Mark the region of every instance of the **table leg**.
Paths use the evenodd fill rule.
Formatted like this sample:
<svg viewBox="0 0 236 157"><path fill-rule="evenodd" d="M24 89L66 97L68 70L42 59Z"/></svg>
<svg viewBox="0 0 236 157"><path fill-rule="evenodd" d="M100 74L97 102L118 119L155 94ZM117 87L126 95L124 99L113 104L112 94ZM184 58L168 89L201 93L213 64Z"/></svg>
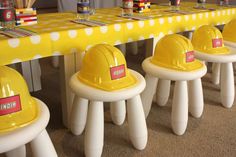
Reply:
<svg viewBox="0 0 236 157"><path fill-rule="evenodd" d="M104 140L104 115L103 102L99 101L91 101L88 108L88 115L85 133L85 156L88 157L100 157L102 153Z"/></svg>
<svg viewBox="0 0 236 157"><path fill-rule="evenodd" d="M62 109L63 123L67 128L68 126L68 124L69 114L71 110L72 103L74 95L74 94L71 90L69 85L69 81L72 75L78 71L81 68L83 56L84 56L85 52L81 52L83 53L74 53L63 56L60 56L60 76L61 98Z"/></svg>
<svg viewBox="0 0 236 157"><path fill-rule="evenodd" d="M117 48L121 51L124 56L126 55L126 44L122 44L120 45L116 45Z"/></svg>
<svg viewBox="0 0 236 157"><path fill-rule="evenodd" d="M200 116L202 115L204 106L203 95L202 87L201 78L199 78L194 80L188 81L188 91L189 97L188 95L189 99L189 110L192 116L196 118L202 117Z"/></svg>
<svg viewBox="0 0 236 157"><path fill-rule="evenodd" d="M54 68L58 68L59 66L59 56L53 56L52 59L52 65Z"/></svg>
<svg viewBox="0 0 236 157"><path fill-rule="evenodd" d="M170 89L171 82L172 81L168 80L159 79L158 81L156 93L156 100L157 104L161 106L165 106L167 102L169 97Z"/></svg>
<svg viewBox="0 0 236 157"><path fill-rule="evenodd" d="M23 146L21 146L17 148L15 148L15 149L8 152L6 154L7 157L26 157L26 148L24 144Z"/></svg>
<svg viewBox="0 0 236 157"><path fill-rule="evenodd" d="M76 94L73 101L72 109L70 115L70 127L71 131L74 135L78 135L82 134L83 131L86 125L87 114L88 106L88 101L87 99L79 98Z"/></svg>
<svg viewBox="0 0 236 157"><path fill-rule="evenodd" d="M133 43L128 43L128 45L130 48L130 50L133 55L137 55L138 53L138 42L131 42Z"/></svg>
<svg viewBox="0 0 236 157"><path fill-rule="evenodd" d="M42 89L41 82L41 69L40 64L38 59L36 60L34 60L30 61L31 67L32 77L33 83L33 87L34 91L38 91Z"/></svg>
<svg viewBox="0 0 236 157"><path fill-rule="evenodd" d="M156 45L159 40L159 38L158 37L154 37L156 38L148 39L146 41L146 58L152 56L154 54L155 48Z"/></svg>
<svg viewBox="0 0 236 157"><path fill-rule="evenodd" d="M172 111L171 120L172 128L175 134L179 135L183 135L187 127L188 115L188 96L187 85L186 81L176 81L175 84L173 102L172 107Z"/></svg>
<svg viewBox="0 0 236 157"><path fill-rule="evenodd" d="M234 80L233 68L232 63L222 63L221 66L220 84L221 88L221 99L223 106L227 108L231 108L233 104L235 95L235 91Z"/></svg>
<svg viewBox="0 0 236 157"><path fill-rule="evenodd" d="M220 81L220 65L222 64L218 63L212 63L212 83L216 85L218 85Z"/></svg>
<svg viewBox="0 0 236 157"><path fill-rule="evenodd" d="M192 40L193 32L194 31L185 32L187 33L187 36L186 37L191 40Z"/></svg>
<svg viewBox="0 0 236 157"><path fill-rule="evenodd" d="M148 115L150 111L153 99L153 97L155 93L158 80L157 78L148 74L145 75L146 86L144 90L141 94L143 109L144 109L145 117L147 118Z"/></svg>
<svg viewBox="0 0 236 157"><path fill-rule="evenodd" d="M25 62L22 62L21 64L22 70L22 74L24 78L27 83L29 91L32 92L33 90L33 83L31 70L31 66L29 61Z"/></svg>
<svg viewBox="0 0 236 157"><path fill-rule="evenodd" d="M62 110L63 122L66 127L68 127L68 123L69 115L72 104L72 102L74 94L71 90L69 85L69 81L71 77L76 71L76 65L75 58L75 54L67 54L69 55L61 56L60 57L60 77L61 97Z"/></svg>
<svg viewBox="0 0 236 157"><path fill-rule="evenodd" d="M22 62L21 67L22 65L22 74L24 77L28 85L29 89L29 91L38 91L42 89L41 84L41 70L39 62L39 60L31 60L33 61Z"/></svg>
<svg viewBox="0 0 236 157"><path fill-rule="evenodd" d="M111 102L110 106L110 110L113 123L117 125L122 125L125 120L126 112L126 105L125 100L121 100L123 101Z"/></svg>
<svg viewBox="0 0 236 157"><path fill-rule="evenodd" d="M80 70L82 66L82 61L84 57L85 53L85 50L84 52L76 53L75 54L75 64L76 68L75 66L76 72Z"/></svg>
<svg viewBox="0 0 236 157"><path fill-rule="evenodd" d="M140 96L139 95L127 100L127 114L128 118L129 136L131 141L136 149L141 150L142 150L146 147L147 141L147 129L145 117Z"/></svg>

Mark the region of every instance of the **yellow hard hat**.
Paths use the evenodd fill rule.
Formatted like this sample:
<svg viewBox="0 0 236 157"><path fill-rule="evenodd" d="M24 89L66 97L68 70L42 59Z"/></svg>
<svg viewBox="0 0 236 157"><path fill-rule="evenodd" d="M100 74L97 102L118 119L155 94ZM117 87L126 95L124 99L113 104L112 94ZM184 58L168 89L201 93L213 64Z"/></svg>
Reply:
<svg viewBox="0 0 236 157"><path fill-rule="evenodd" d="M205 53L214 54L225 54L229 53L229 49L225 47L224 48L223 38L221 33L216 27L207 25L204 25L199 28L193 33L192 42L193 45L195 50Z"/></svg>
<svg viewBox="0 0 236 157"><path fill-rule="evenodd" d="M120 51L120 50L110 45L106 44L99 44L89 49L86 53L83 60L82 67L78 75L78 79L83 82L89 85L103 90L110 91L117 90L131 86L135 84L136 83L136 79L132 76L127 68L126 61L123 55Z"/></svg>
<svg viewBox="0 0 236 157"><path fill-rule="evenodd" d="M157 44L155 48L155 52L153 57L151 58L151 62L159 66L171 69L183 71L191 71L196 70L204 66L203 65L200 61L199 61L194 58L194 52L193 47L190 41L190 40L183 36L177 34L173 34L171 35L167 35L162 38Z"/></svg>
<svg viewBox="0 0 236 157"><path fill-rule="evenodd" d="M24 126L31 123L32 122L37 118L38 114L38 108L36 102L30 95L26 84L22 76L16 71L6 66L0 66L0 133L2 133L10 131Z"/></svg>
<svg viewBox="0 0 236 157"><path fill-rule="evenodd" d="M234 42L236 42L236 19L231 20L228 24L227 24L224 26L223 33L222 33L224 40Z"/></svg>

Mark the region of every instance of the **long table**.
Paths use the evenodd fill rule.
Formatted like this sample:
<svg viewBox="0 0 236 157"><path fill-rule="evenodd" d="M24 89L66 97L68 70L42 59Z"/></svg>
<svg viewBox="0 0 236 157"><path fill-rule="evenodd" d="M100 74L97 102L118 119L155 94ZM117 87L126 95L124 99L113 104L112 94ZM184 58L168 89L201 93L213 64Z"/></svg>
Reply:
<svg viewBox="0 0 236 157"><path fill-rule="evenodd" d="M153 5L150 12L139 14L135 14L137 15L150 18L145 20L137 20L120 17L121 8L114 8L100 9L96 10L96 14L91 16L91 19L103 22L107 25L103 26L90 27L72 22L72 20L76 19L76 14L72 13L55 13L38 15L38 24L30 26L24 26L22 28L36 32L37 35L19 38L12 38L10 39L0 34L0 66L51 56L66 55L61 60L62 71L61 75L64 79L61 83L63 93L62 98L63 116L64 124L66 125L72 97L68 85L68 81L71 75L78 70L78 60L74 59L75 57L78 59L78 54L81 54L93 45L100 43L106 43L114 45L147 39L154 39L153 46L162 37L167 34L189 31L193 31L202 25L208 24L213 25L223 25L236 17L236 7L224 7L211 4L206 5L208 9L194 9L195 3L185 2L186 3L181 3L180 12L171 12L169 6L161 6Z"/></svg>

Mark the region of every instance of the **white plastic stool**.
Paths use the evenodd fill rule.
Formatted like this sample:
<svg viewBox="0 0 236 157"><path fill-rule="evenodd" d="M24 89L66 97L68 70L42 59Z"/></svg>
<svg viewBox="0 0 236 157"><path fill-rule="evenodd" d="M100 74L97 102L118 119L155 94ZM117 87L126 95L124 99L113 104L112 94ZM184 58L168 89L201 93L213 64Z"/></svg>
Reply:
<svg viewBox="0 0 236 157"><path fill-rule="evenodd" d="M56 152L49 136L45 128L46 128L47 125L50 117L48 109L46 105L41 101L37 99L36 100L39 107L39 112L38 119L34 122L33 123L26 126L13 131L7 132L9 133L0 134L0 153L6 153L6 157L26 157L25 143L26 144L30 142L30 143L34 157L57 157L57 153Z"/></svg>
<svg viewBox="0 0 236 157"><path fill-rule="evenodd" d="M232 42L224 40L224 44L229 47L236 49L236 42ZM233 63L233 68L236 69L236 63Z"/></svg>
<svg viewBox="0 0 236 157"><path fill-rule="evenodd" d="M221 102L223 106L227 108L231 108L233 104L235 95L234 78L232 62L236 62L236 49L232 48L230 48L230 53L226 54L215 55L204 53L197 51L195 51L195 54L196 58L197 58L204 61L211 62L219 64L217 69L213 69L213 79L216 80L217 80L217 76L220 75L220 79L221 97ZM220 68L220 73L219 70L219 66Z"/></svg>
<svg viewBox="0 0 236 157"><path fill-rule="evenodd" d="M131 74L137 78L137 82L134 86L127 88L115 91L110 92L91 87L77 79L78 73L74 74L71 79L70 83L71 89L75 92L76 96L75 96L70 120L71 124L71 132L77 135L82 133L86 124L85 135L85 153L86 157L101 156L103 147L104 135L104 119L103 102L114 102L110 105L115 105L118 107L114 107L115 113L119 113L117 109L122 111L119 112L124 113L120 108L118 104L123 104L126 102L123 100L127 100L127 109L129 132L129 136L131 141L136 149L140 150L144 149L147 143L147 130L144 112L142 106L142 102L139 95L144 89L146 84L144 79L141 75L134 71L130 70ZM88 99L90 103L88 104ZM85 121L87 117L87 122Z"/></svg>
<svg viewBox="0 0 236 157"><path fill-rule="evenodd" d="M204 105L203 98L201 79L202 76L206 74L206 68L204 65L201 69L189 72L178 71L165 68L155 65L150 62L151 57L147 58L142 64L143 69L146 73L146 80L147 84L145 90L141 95L145 113L146 117L149 114L152 102L153 97L156 89L157 84L162 87L157 92L157 94L163 94L160 96L163 100L157 100L157 102L162 102L162 107L167 102L169 94L170 81L175 81L174 96L172 104L172 116L171 114L172 122L172 128L175 134L180 135L184 134L187 126L188 116L188 105L191 113L193 117L198 118L202 115ZM188 80L188 85L187 83Z"/></svg>

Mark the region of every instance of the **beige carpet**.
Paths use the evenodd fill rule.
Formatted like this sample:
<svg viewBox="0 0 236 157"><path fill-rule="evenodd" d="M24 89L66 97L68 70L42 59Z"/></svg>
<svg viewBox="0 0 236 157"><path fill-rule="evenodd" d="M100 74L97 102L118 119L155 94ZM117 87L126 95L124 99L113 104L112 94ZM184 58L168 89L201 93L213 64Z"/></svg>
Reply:
<svg viewBox="0 0 236 157"><path fill-rule="evenodd" d="M105 135L103 152L102 156L105 157L236 157L236 106L233 106L232 109L227 109L221 106L220 101L220 92L219 87L211 84L210 79L210 72L203 79L203 85L205 102L204 113L200 119L196 119L190 116L189 117L186 133L182 136L178 136L174 135L171 129L171 125L170 118L172 94L166 107L160 107L153 103L152 109L147 119L148 133L148 143L146 149L142 151L139 151L134 148L128 138L128 130L126 121L122 126L116 126L112 124L108 106L105 107ZM32 94L47 103L51 113L51 118L47 129L54 144L59 157L83 157L84 142L84 135L78 136L73 135L62 125L60 97L59 78L59 70L51 67L49 59L43 59L41 62L43 74L42 78L43 90ZM140 55L136 56L128 55L127 58L130 67L137 70L142 73L140 66L141 61L143 60L144 56ZM27 156L31 156L30 150ZM0 157L4 157L1 154Z"/></svg>

